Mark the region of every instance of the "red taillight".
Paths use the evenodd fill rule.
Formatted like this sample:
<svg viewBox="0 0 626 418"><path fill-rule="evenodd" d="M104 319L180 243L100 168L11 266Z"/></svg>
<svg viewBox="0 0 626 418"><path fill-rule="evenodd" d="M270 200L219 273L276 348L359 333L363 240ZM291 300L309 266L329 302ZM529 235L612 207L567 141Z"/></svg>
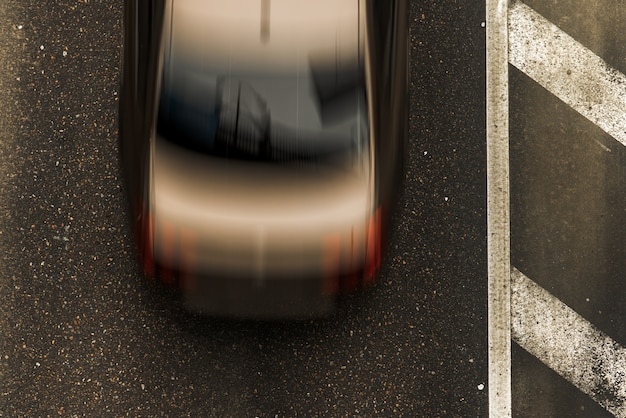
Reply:
<svg viewBox="0 0 626 418"><path fill-rule="evenodd" d="M363 279L365 285L371 284L381 263L381 245L382 239L381 210L380 206L371 217L369 221L367 231L366 254Z"/></svg>
<svg viewBox="0 0 626 418"><path fill-rule="evenodd" d="M173 224L167 221L160 221L156 224L152 215L143 204L140 218L138 236L138 249L144 274L149 277L157 277L164 282L170 284L175 284L178 278L181 288L189 289L193 287L194 273L196 269L197 234L188 228L182 228L178 231ZM159 258L155 261L155 231L158 227L160 246Z"/></svg>
<svg viewBox="0 0 626 418"><path fill-rule="evenodd" d="M365 232L365 237L352 231L351 235L343 237L338 234L327 237L324 243L324 268L325 272L324 283L324 293L330 295L340 293L348 293L357 289L359 285L368 286L373 283L376 273L381 263L382 231L382 219L380 206L371 216L366 225ZM365 252L364 259L360 258L364 248ZM358 273L362 271L362 278Z"/></svg>
<svg viewBox="0 0 626 418"><path fill-rule="evenodd" d="M160 267L160 277L162 281L169 284L173 284L174 278L173 268L175 261L176 252L175 243L175 233L173 225L169 222L163 220L159 225L161 229L161 240L160 244L162 247L162 253L159 261Z"/></svg>
<svg viewBox="0 0 626 418"><path fill-rule="evenodd" d="M346 274L342 277L341 286L343 293L349 293L355 291L359 286L359 279L358 272L361 266L360 259L361 246L362 238L361 234L356 234L353 228L346 244L346 248L345 248L347 260L347 267Z"/></svg>

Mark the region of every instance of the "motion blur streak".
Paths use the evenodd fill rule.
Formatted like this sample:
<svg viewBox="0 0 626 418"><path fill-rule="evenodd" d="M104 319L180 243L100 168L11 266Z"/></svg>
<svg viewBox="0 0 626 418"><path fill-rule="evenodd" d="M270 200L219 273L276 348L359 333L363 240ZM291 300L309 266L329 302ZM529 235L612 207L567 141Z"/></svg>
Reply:
<svg viewBox="0 0 626 418"><path fill-rule="evenodd" d="M139 234L139 248L142 259L143 270L146 275L150 277L154 276L155 272L155 265L153 253L153 223L152 216L142 203L140 231Z"/></svg>
<svg viewBox="0 0 626 418"><path fill-rule="evenodd" d="M339 291L339 277L340 255L340 238L339 234L333 234L326 238L324 244L324 262L325 268L324 285L323 290L325 295L336 295Z"/></svg>
<svg viewBox="0 0 626 418"><path fill-rule="evenodd" d="M172 223L167 221L161 221L162 237L162 243L163 249L161 263L161 277L164 282L171 284L174 282L173 271L173 266L175 265L176 255L176 235L174 227Z"/></svg>
<svg viewBox="0 0 626 418"><path fill-rule="evenodd" d="M196 257L197 247L196 249L197 241L197 236L190 228L182 228L180 234L180 239L181 263L182 267L179 279L180 279L180 286L185 290L192 290L195 285L197 265Z"/></svg>
<svg viewBox="0 0 626 418"><path fill-rule="evenodd" d="M381 239L382 239L381 222L381 208L379 207L369 221L368 230L366 257L366 267L364 273L364 283L371 284L375 276L376 271L380 267L382 246Z"/></svg>
<svg viewBox="0 0 626 418"><path fill-rule="evenodd" d="M270 10L270 0L261 0L261 32L260 34L262 42L266 42L269 40L270 32L269 28Z"/></svg>

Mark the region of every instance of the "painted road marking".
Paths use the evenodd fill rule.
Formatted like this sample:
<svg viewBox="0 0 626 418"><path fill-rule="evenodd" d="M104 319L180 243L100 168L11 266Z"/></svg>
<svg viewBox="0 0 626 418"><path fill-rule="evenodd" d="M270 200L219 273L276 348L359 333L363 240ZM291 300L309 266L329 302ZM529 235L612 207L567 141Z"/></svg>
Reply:
<svg viewBox="0 0 626 418"><path fill-rule="evenodd" d="M626 76L611 67L603 60L525 4L513 1L509 9L509 59L512 64L564 102L621 143L626 146Z"/></svg>
<svg viewBox="0 0 626 418"><path fill-rule="evenodd" d="M511 274L511 337L521 346L616 416L626 418L626 350L563 303L513 267ZM626 76L611 67L603 60L532 9L518 1L512 1L508 11L508 46L509 62L557 97L621 143L626 146Z"/></svg>
<svg viewBox="0 0 626 418"><path fill-rule="evenodd" d="M509 104L508 91L507 0L486 0L486 10L487 72L486 76L487 134L487 209L488 293L488 360L489 416L498 417L511 417L511 387L510 262L509 156L508 117Z"/></svg>
<svg viewBox="0 0 626 418"><path fill-rule="evenodd" d="M489 374L489 414L494 417L511 417L511 372L510 341L511 337L521 346L616 416L626 418L626 350L579 315L517 270L510 267L510 241L508 103L508 67L509 62L618 141L626 146L626 76L611 67L602 59L523 3L516 1L486 0L487 25L487 176L488 186L487 219L488 226Z"/></svg>
<svg viewBox="0 0 626 418"><path fill-rule="evenodd" d="M626 417L626 350L616 342L518 270L513 268L511 276L512 337L518 344L564 378L573 384L617 417Z"/></svg>

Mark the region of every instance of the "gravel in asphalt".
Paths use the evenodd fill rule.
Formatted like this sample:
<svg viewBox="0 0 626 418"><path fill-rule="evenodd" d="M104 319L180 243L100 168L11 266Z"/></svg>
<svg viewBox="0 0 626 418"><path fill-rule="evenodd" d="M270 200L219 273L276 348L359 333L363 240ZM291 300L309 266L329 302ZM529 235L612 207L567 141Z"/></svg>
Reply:
<svg viewBox="0 0 626 418"><path fill-rule="evenodd" d="M0 416L484 416L487 410L486 321L484 69L484 9L443 1L411 2L411 105L409 165L397 223L377 287L341 301L336 314L324 320L281 323L243 322L198 317L181 311L170 291L140 278L132 243L118 158L117 112L122 34L122 0L35 1L7 0L0 7L0 84L6 93L2 100L0 238L3 268L0 277Z"/></svg>

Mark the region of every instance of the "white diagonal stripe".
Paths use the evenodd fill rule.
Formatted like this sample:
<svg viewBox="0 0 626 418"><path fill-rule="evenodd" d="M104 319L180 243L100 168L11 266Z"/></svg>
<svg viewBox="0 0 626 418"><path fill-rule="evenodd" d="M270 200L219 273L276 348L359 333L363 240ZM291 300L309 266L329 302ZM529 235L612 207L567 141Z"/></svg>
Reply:
<svg viewBox="0 0 626 418"><path fill-rule="evenodd" d="M523 3L514 0L509 9L509 62L526 74L582 115L598 126L622 144L626 145L626 76L611 67L602 59Z"/></svg>
<svg viewBox="0 0 626 418"><path fill-rule="evenodd" d="M626 417L626 350L616 342L518 270L513 268L511 276L512 335L514 341L549 367L589 396L617 417Z"/></svg>

